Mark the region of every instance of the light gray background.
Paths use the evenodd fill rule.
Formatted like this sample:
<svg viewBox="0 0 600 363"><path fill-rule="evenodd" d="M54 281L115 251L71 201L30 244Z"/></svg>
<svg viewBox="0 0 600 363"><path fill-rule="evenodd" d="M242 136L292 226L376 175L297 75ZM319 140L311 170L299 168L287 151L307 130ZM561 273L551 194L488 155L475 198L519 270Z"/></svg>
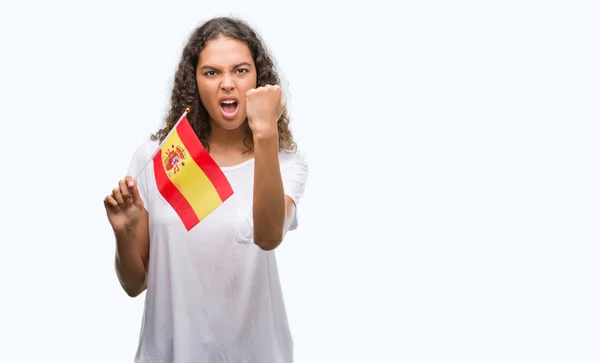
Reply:
<svg viewBox="0 0 600 363"><path fill-rule="evenodd" d="M298 363L363 362L486 362L599 362L600 315L598 223L599 213L599 8L591 1L466 1L360 2L192 1L0 1L0 100L3 143L0 266L0 362L131 362L136 349L144 296L132 300L121 291L113 270L114 241L101 202L123 175L138 143L157 128L167 107L173 74L186 38L195 26L214 15L234 15L248 20L263 35L288 83L293 131L310 165L310 179L300 209L300 226L277 251Z"/></svg>

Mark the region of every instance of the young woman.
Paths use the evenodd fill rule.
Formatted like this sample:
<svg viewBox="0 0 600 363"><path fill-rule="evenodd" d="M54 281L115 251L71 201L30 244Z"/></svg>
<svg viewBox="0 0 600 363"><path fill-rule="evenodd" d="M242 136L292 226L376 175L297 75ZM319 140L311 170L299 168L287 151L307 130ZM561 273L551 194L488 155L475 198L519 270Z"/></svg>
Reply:
<svg viewBox="0 0 600 363"><path fill-rule="evenodd" d="M134 297L146 291L145 307L136 359L138 363L238 362L255 363L289 363L293 361L293 342L287 320L274 252L289 231L297 227L296 209L304 191L308 173L307 163L296 153L278 77L272 60L259 36L242 20L220 17L208 21L194 31L185 47L175 76L170 109L164 127L142 144L134 154L129 173L104 200L107 216L116 237L116 273L127 295ZM191 108L187 118L202 143L228 179L235 193L194 228L187 231L176 213L158 192L152 168L144 166L187 107Z"/></svg>

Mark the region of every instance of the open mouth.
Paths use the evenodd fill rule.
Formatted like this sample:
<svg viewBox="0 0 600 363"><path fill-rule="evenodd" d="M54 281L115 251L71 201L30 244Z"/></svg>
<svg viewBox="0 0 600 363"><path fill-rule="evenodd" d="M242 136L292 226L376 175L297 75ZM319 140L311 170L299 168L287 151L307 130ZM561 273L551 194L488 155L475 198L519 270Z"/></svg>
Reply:
<svg viewBox="0 0 600 363"><path fill-rule="evenodd" d="M233 99L227 99L225 100L221 100L220 104L221 112L224 117L228 119L230 119L234 118L237 114L238 107L238 103L237 100Z"/></svg>
<svg viewBox="0 0 600 363"><path fill-rule="evenodd" d="M224 100L222 101L221 102L221 107L226 113L230 113L234 112L237 108L238 103L234 100Z"/></svg>

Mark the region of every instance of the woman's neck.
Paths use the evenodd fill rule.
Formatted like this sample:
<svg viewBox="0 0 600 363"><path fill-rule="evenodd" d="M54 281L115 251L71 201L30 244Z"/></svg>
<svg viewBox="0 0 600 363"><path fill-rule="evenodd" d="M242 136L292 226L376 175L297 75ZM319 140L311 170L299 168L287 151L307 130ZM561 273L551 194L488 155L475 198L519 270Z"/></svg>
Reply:
<svg viewBox="0 0 600 363"><path fill-rule="evenodd" d="M213 124L207 140L209 146L211 155L221 155L235 158L236 155L247 157L251 157L252 153L251 151L253 143L250 131L247 125L245 124L234 130L225 130Z"/></svg>

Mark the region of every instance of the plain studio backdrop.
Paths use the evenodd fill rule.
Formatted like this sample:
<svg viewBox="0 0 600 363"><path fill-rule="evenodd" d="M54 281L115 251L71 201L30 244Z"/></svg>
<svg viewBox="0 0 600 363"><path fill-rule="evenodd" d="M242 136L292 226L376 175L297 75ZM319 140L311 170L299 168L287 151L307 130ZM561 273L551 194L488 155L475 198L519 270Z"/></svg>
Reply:
<svg viewBox="0 0 600 363"><path fill-rule="evenodd" d="M600 362L600 256L598 221L600 217L599 126L600 68L598 6L592 1L556 1L282 2L6 1L0 1L0 101L3 136L0 271L0 362L133 362L145 296L131 299L121 290L113 269L114 241L101 201L124 175L135 147L159 126L167 108L174 71L189 33L201 22L216 15L233 15L247 20L263 36L284 78L295 137L311 168L306 193L299 207L300 227L276 250L298 363L367 362L443 363L448 362Z"/></svg>

